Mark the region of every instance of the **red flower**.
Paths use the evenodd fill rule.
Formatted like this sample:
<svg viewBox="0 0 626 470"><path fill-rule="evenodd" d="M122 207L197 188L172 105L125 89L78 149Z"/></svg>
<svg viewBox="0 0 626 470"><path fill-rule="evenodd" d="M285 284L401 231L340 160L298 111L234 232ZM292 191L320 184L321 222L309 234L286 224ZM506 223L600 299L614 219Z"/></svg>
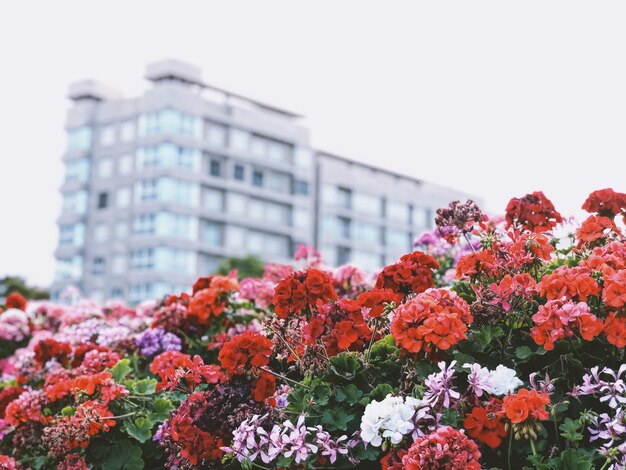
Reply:
<svg viewBox="0 0 626 470"><path fill-rule="evenodd" d="M247 331L234 337L224 345L219 354L218 358L222 366L229 375L238 375L244 372L247 367L254 369L268 365L271 353L272 342L264 336L258 333L251 331Z"/></svg>
<svg viewBox="0 0 626 470"><path fill-rule="evenodd" d="M9 403L18 398L25 390L24 388L17 386L9 386L0 391L0 419L4 419L6 409Z"/></svg>
<svg viewBox="0 0 626 470"><path fill-rule="evenodd" d="M623 348L626 347L626 317L619 315L615 312L610 312L605 321L603 332L606 336L608 342L619 348Z"/></svg>
<svg viewBox="0 0 626 470"><path fill-rule="evenodd" d="M55 359L63 365L67 365L71 349L70 344L59 342L51 338L41 340L37 343L34 349L34 360L41 366L45 365L50 359Z"/></svg>
<svg viewBox="0 0 626 470"><path fill-rule="evenodd" d="M392 289L373 289L359 295L356 300L360 306L369 309L369 318L379 318L383 313L385 308L385 304L395 303L397 306L403 300L403 296L394 292Z"/></svg>
<svg viewBox="0 0 626 470"><path fill-rule="evenodd" d="M9 309L13 308L21 310L25 310L27 304L27 300L18 292L12 292L6 297L5 304L5 308Z"/></svg>
<svg viewBox="0 0 626 470"><path fill-rule="evenodd" d="M481 470L479 461L481 454L476 443L460 431L448 426L442 427L427 435L418 437L402 459L403 469L408 470L440 469L457 470Z"/></svg>
<svg viewBox="0 0 626 470"><path fill-rule="evenodd" d="M603 302L610 307L619 308L626 304L626 270L621 270L605 279L605 284L603 292Z"/></svg>
<svg viewBox="0 0 626 470"><path fill-rule="evenodd" d="M583 204L582 209L591 213L596 213L602 216L613 218L617 215L626 213L626 194L622 193L616 193L613 189L607 188L608 189L598 190L591 193Z"/></svg>
<svg viewBox="0 0 626 470"><path fill-rule="evenodd" d="M153 360L150 367L150 371L161 379L157 385L157 389L161 390L166 388L172 391L178 387L188 391L193 392L198 385L202 383L214 384L220 382L224 379L224 375L219 366L211 364L206 365L200 356L196 355L192 360L190 356L176 351L169 351L160 354Z"/></svg>
<svg viewBox="0 0 626 470"><path fill-rule="evenodd" d="M509 201L506 210L506 215L507 227L513 227L538 233L544 232L550 230L563 221L562 216L555 209L551 201L547 199L543 192L538 191L526 195L521 198L514 198Z"/></svg>
<svg viewBox="0 0 626 470"><path fill-rule="evenodd" d="M0 455L0 469L5 470L22 470L22 465L13 458L9 456L5 455Z"/></svg>
<svg viewBox="0 0 626 470"><path fill-rule="evenodd" d="M468 432L469 436L481 442L494 449L500 446L503 437L507 435L505 424L502 420L502 416L499 414L502 404L500 400L493 398L489 404L487 404L485 408L481 407L474 407L470 413L466 415L463 425Z"/></svg>
<svg viewBox="0 0 626 470"><path fill-rule="evenodd" d="M621 231L617 227L612 219L604 216L590 216L582 223L580 228L576 231L576 237L580 240L579 247L584 243L592 243L606 239L612 234L621 235Z"/></svg>
<svg viewBox="0 0 626 470"><path fill-rule="evenodd" d="M498 267L496 257L492 250L483 250L475 253L473 252L459 258L456 267L456 278L459 279L463 277L473 277L483 275L490 277L496 275L498 272Z"/></svg>
<svg viewBox="0 0 626 470"><path fill-rule="evenodd" d="M397 345L409 353L432 352L436 350L447 350L452 346L466 337L467 325L473 321L468 304L454 293L443 289L430 289L395 309L393 320L390 327L391 333Z"/></svg>
<svg viewBox="0 0 626 470"><path fill-rule="evenodd" d="M375 287L379 289L387 288L399 294L421 293L427 289L434 286L432 270L439 268L439 263L431 256L425 253L418 251L404 255L397 263L385 267L378 276Z"/></svg>
<svg viewBox="0 0 626 470"><path fill-rule="evenodd" d="M550 396L546 393L540 393L533 389L529 390L522 388L514 394L505 396L502 405L502 412L514 425L529 420L545 420L549 419L549 413L545 407L550 404Z"/></svg>
<svg viewBox="0 0 626 470"><path fill-rule="evenodd" d="M388 453L383 456L380 460L381 470L403 470L402 462L402 458L408 453L406 449L391 448Z"/></svg>
<svg viewBox="0 0 626 470"><path fill-rule="evenodd" d="M279 282L276 287L272 302L275 306L275 311L278 317L283 319L293 314L300 314L307 306L310 310L321 302L323 303L337 299L337 294L333 286L333 280L328 274L316 269L310 269L290 274Z"/></svg>
<svg viewBox="0 0 626 470"><path fill-rule="evenodd" d="M573 335L577 329L581 335L585 340L590 341L600 334L603 328L603 322L591 313L589 306L585 302L575 303L570 301L560 300L550 300L545 305L539 306L538 312L534 314L532 318L535 324L529 333L536 343L543 346L545 350L552 350L556 341Z"/></svg>
<svg viewBox="0 0 626 470"><path fill-rule="evenodd" d="M203 286L208 283L208 287L195 291L189 303L187 317L188 318L203 326L208 326L212 315L216 317L223 313L228 304L229 298L232 293L237 291L239 287L237 280L229 277L219 276L212 276L212 277L199 280L194 287L196 289Z"/></svg>
<svg viewBox="0 0 626 470"><path fill-rule="evenodd" d="M591 275L591 271L587 268L583 267L577 267L571 268L567 266L561 266L552 273L544 276L538 284L540 295L545 297L550 300L559 299L563 297L567 299L576 299L585 303L589 296L599 296L601 291L600 286Z"/></svg>
<svg viewBox="0 0 626 470"><path fill-rule="evenodd" d="M274 394L276 389L276 381L275 376L267 372L261 372L256 382L252 391L252 395L255 401L259 402L263 402Z"/></svg>

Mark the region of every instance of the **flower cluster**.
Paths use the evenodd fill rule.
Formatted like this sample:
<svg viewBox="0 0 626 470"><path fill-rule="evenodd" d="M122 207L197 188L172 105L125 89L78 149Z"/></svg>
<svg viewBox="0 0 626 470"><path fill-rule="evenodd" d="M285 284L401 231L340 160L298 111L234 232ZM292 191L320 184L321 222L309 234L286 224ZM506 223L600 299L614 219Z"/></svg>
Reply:
<svg viewBox="0 0 626 470"><path fill-rule="evenodd" d="M135 340L140 353L145 356L153 356L161 352L174 351L180 351L182 347L182 342L180 338L174 334L166 331L160 328L154 329L147 329L137 336Z"/></svg>
<svg viewBox="0 0 626 470"><path fill-rule="evenodd" d="M465 469L480 470L480 460L481 454L476 443L467 437L462 432L451 427L442 427L425 436L420 437L412 444L407 453L402 459L403 468L407 470L415 470L443 468L453 470L461 470Z"/></svg>
<svg viewBox="0 0 626 470"><path fill-rule="evenodd" d="M439 267L438 263L432 256L416 250L415 252L402 256L397 263L387 266L381 271L377 278L375 288L386 288L398 293L406 295L412 293L418 294L434 286L432 270Z"/></svg>
<svg viewBox="0 0 626 470"><path fill-rule="evenodd" d="M483 215L479 207L473 201L469 200L464 203L460 203L460 201L454 201L446 208L437 209L437 215L435 219L435 223L441 235L449 244L455 244L460 234L466 235L472 231L475 225L483 220Z"/></svg>
<svg viewBox="0 0 626 470"><path fill-rule="evenodd" d="M302 313L306 309L310 309L316 306L320 302L324 302L337 299L337 294L333 286L333 281L331 277L324 272L317 269L307 269L309 270L296 272L289 275L278 283L275 289L273 300L275 307L275 312L279 318L286 318L291 315Z"/></svg>
<svg viewBox="0 0 626 470"><path fill-rule="evenodd" d="M406 436L418 437L436 428L438 417L428 402L411 397L392 396L390 393L385 399L379 402L375 400L368 404L362 416L360 426L360 437L363 441L376 447L380 447L387 438L391 444L398 445Z"/></svg>
<svg viewBox="0 0 626 470"><path fill-rule="evenodd" d="M322 426L310 427L305 426L305 417L300 415L294 425L289 419L281 424L274 424L270 427L267 416L255 415L243 421L239 427L233 431L233 437L231 445L221 450L233 454L239 462L261 460L265 465L274 462L280 457L293 458L296 465L307 461L312 456L321 456L323 461L327 460L332 464L336 463L338 456L349 454L348 438L345 434L334 440L329 433L323 430Z"/></svg>
<svg viewBox="0 0 626 470"><path fill-rule="evenodd" d="M446 351L461 340L466 338L467 327L473 320L466 302L451 291L440 289L429 289L416 297L399 306L395 311L391 327L391 332L397 344L408 353L429 353L437 351Z"/></svg>
<svg viewBox="0 0 626 470"><path fill-rule="evenodd" d="M512 198L506 209L506 217L507 225L523 230L539 233L551 230L564 220L552 203L540 190L526 195L521 198Z"/></svg>

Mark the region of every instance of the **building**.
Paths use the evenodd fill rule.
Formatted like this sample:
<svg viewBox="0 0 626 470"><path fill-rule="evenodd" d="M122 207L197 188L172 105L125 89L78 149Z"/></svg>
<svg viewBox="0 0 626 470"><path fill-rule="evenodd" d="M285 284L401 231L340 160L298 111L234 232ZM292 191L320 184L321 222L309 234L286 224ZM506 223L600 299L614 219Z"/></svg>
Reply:
<svg viewBox="0 0 626 470"><path fill-rule="evenodd" d="M198 68L172 59L148 65L146 77L154 85L141 96L128 99L96 81L83 81L70 86L69 97L73 103L67 114L67 150L64 155L65 180L61 188L64 206L58 220L60 233L53 296L71 284L96 301L117 297L133 302L187 289L198 276L213 272L223 257L255 254L272 261L288 262L298 244L316 244L329 264L355 263L367 269L376 269L410 250L413 236L431 226L433 210L464 194L312 149L307 128L300 124L299 115L205 84Z"/></svg>

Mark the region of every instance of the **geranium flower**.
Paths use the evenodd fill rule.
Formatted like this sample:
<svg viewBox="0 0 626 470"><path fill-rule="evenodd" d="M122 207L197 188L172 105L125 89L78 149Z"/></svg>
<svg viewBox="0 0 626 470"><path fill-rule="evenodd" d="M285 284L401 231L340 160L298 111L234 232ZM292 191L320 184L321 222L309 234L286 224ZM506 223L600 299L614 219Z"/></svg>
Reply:
<svg viewBox="0 0 626 470"><path fill-rule="evenodd" d="M485 444L494 449L500 446L503 437L507 436L507 432L500 413L502 404L501 400L493 399L483 407L474 407L471 412L466 415L463 425L468 432L469 436Z"/></svg>
<svg viewBox="0 0 626 470"><path fill-rule="evenodd" d="M448 426L442 427L427 435L420 437L412 444L407 453L402 459L403 469L408 470L417 470L443 468L451 470L481 470L480 460L481 454L475 442L467 437L460 431Z"/></svg>
<svg viewBox="0 0 626 470"><path fill-rule="evenodd" d="M514 424L522 423L526 421L541 420L545 420L549 419L549 412L544 408L551 403L548 393L540 393L535 390L529 390L522 388L515 394L504 397L502 411L507 418Z"/></svg>

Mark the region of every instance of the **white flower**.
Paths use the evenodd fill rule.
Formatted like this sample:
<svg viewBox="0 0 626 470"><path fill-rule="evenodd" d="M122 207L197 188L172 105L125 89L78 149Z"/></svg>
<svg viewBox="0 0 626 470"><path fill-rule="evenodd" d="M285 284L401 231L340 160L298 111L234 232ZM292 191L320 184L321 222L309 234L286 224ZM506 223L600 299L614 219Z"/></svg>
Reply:
<svg viewBox="0 0 626 470"><path fill-rule="evenodd" d="M361 424L361 438L364 442L372 445L378 447L382 445L383 439L388 438L392 444L399 444L405 435L409 434L415 429L414 418L417 410L425 406L424 402L411 397L395 397L389 394L383 401L379 402L375 400L368 404L362 417Z"/></svg>
<svg viewBox="0 0 626 470"><path fill-rule="evenodd" d="M524 383L516 376L516 371L507 367L502 365L498 365L495 371L491 371L490 387L485 388L487 392L493 395L500 396L514 392L516 389Z"/></svg>

